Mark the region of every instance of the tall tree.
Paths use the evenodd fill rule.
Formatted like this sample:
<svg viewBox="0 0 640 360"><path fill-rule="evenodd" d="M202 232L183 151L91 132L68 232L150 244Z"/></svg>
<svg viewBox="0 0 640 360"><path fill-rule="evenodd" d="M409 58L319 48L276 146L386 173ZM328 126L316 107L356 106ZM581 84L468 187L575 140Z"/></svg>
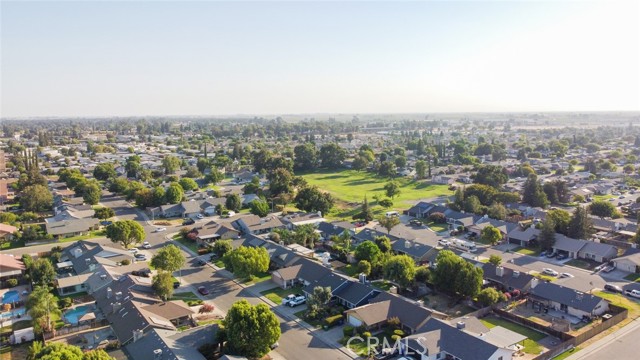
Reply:
<svg viewBox="0 0 640 360"><path fill-rule="evenodd" d="M318 152L314 144L310 142L298 145L294 149L294 169L299 170L306 171L314 169L317 165L318 156Z"/></svg>
<svg viewBox="0 0 640 360"><path fill-rule="evenodd" d="M620 216L615 206L610 202L606 201L596 200L591 203L588 208L591 214L598 217L603 218L607 217L616 218Z"/></svg>
<svg viewBox="0 0 640 360"><path fill-rule="evenodd" d="M418 179L424 179L426 176L427 165L425 161L423 160L417 160L415 164L416 175Z"/></svg>
<svg viewBox="0 0 640 360"><path fill-rule="evenodd" d="M242 278L254 276L261 272L267 271L269 264L269 255L266 249L261 247L259 248L240 246L240 247L224 255L223 260L226 269L230 270L237 276Z"/></svg>
<svg viewBox="0 0 640 360"><path fill-rule="evenodd" d="M117 175L115 168L113 164L108 162L106 163L101 163L99 164L94 168L93 175L97 180L108 180L116 177Z"/></svg>
<svg viewBox="0 0 640 360"><path fill-rule="evenodd" d="M168 155L163 158L162 163L163 167L165 171L165 174L172 174L176 172L180 167L181 163L180 159L175 156L171 155Z"/></svg>
<svg viewBox="0 0 640 360"><path fill-rule="evenodd" d="M44 332L54 330L53 323L53 317L62 315L58 307L58 300L49 290L47 286L36 286L27 299L26 307L30 316L31 317L35 332L41 334Z"/></svg>
<svg viewBox="0 0 640 360"><path fill-rule="evenodd" d="M548 206L549 202L546 195L541 186L536 175L534 174L530 174L524 184L523 189L523 201L534 207L538 207L545 208Z"/></svg>
<svg viewBox="0 0 640 360"><path fill-rule="evenodd" d="M122 244L123 247L127 248L133 244L142 242L146 236L144 229L138 222L131 220L120 220L106 227L106 236L113 242Z"/></svg>
<svg viewBox="0 0 640 360"><path fill-rule="evenodd" d="M381 216L378 220L381 226L383 226L387 231L389 235L392 228L400 224L400 220L398 217L394 216Z"/></svg>
<svg viewBox="0 0 640 360"><path fill-rule="evenodd" d="M401 287L406 288L410 287L414 280L415 276L415 264L412 258L407 255L394 255L384 265L384 270L385 278L389 279L398 283Z"/></svg>
<svg viewBox="0 0 640 360"><path fill-rule="evenodd" d="M356 259L360 261L361 260L366 260L370 262L374 267L376 263L377 264L382 254L381 250L375 243L368 241L364 241L356 247L354 254Z"/></svg>
<svg viewBox="0 0 640 360"><path fill-rule="evenodd" d="M555 243L556 233L556 225L553 219L547 216L543 222L540 231L538 238L538 241L542 249L551 249Z"/></svg>
<svg viewBox="0 0 640 360"><path fill-rule="evenodd" d="M171 204L177 204L181 202L184 196L184 190L180 184L175 182L170 184L165 193L165 201Z"/></svg>
<svg viewBox="0 0 640 360"><path fill-rule="evenodd" d="M368 202L366 194L365 195L361 211L360 213L353 216L354 219L361 219L365 221L365 222L369 222L373 220L374 218L373 213L370 208Z"/></svg>
<svg viewBox="0 0 640 360"><path fill-rule="evenodd" d="M242 201L241 197L237 194L231 194L226 197L225 206L228 209L237 212L242 208Z"/></svg>
<svg viewBox="0 0 640 360"><path fill-rule="evenodd" d="M158 269L167 271L172 273L178 270L184 266L186 260L180 249L176 245L170 244L163 247L152 257L151 262L152 266Z"/></svg>
<svg viewBox="0 0 640 360"><path fill-rule="evenodd" d="M322 167L331 169L335 169L341 166L344 161L346 157L346 150L335 143L329 143L322 146L320 150L319 157Z"/></svg>
<svg viewBox="0 0 640 360"><path fill-rule="evenodd" d="M577 206L574 212L568 227L568 236L577 239L588 239L592 232L593 226L591 221L587 214L587 210L581 206Z"/></svg>
<svg viewBox="0 0 640 360"><path fill-rule="evenodd" d="M166 271L159 271L153 278L152 283L152 287L156 293L162 300L166 301L172 297L173 291L173 278L171 273Z"/></svg>
<svg viewBox="0 0 640 360"><path fill-rule="evenodd" d="M306 186L299 190L295 198L296 206L300 209L309 212L315 212L319 211L325 216L333 206L335 201L330 193L321 191L317 186Z"/></svg>
<svg viewBox="0 0 640 360"><path fill-rule="evenodd" d="M266 304L251 305L245 298L232 305L227 314L222 324L228 340L228 346L232 353L251 358L262 358L271 350L271 346L277 342L281 334L280 323L275 315Z"/></svg>
<svg viewBox="0 0 640 360"><path fill-rule="evenodd" d="M46 186L39 185L31 185L33 186L28 186L21 192L20 199L20 204L23 209L27 211L31 211L36 212L45 211L51 208L53 201L53 197L51 193Z"/></svg>
<svg viewBox="0 0 640 360"><path fill-rule="evenodd" d="M395 181L390 181L384 185L385 194L389 197L393 199L394 198L400 194L400 188L399 184Z"/></svg>
<svg viewBox="0 0 640 360"><path fill-rule="evenodd" d="M276 197L282 194L288 194L292 192L293 188L292 184L293 180L293 174L288 170L284 168L276 168L275 170L268 173L269 185L269 192L272 197Z"/></svg>
<svg viewBox="0 0 640 360"><path fill-rule="evenodd" d="M491 225L490 225L488 226L487 226L481 230L480 239L484 242L494 245L501 241L503 237L502 234L499 229Z"/></svg>
<svg viewBox="0 0 640 360"><path fill-rule="evenodd" d="M115 214L114 210L108 207L102 207L95 210L95 212L94 217L102 220L106 220L107 219L115 216Z"/></svg>
<svg viewBox="0 0 640 360"><path fill-rule="evenodd" d="M102 190L100 187L100 185L94 182L89 182L83 186L82 191L82 196L84 201L88 204L95 205L99 203L102 194Z"/></svg>
<svg viewBox="0 0 640 360"><path fill-rule="evenodd" d="M48 258L43 258L36 259L30 269L30 273L34 284L39 285L46 286L52 284L56 277L56 272L51 262Z"/></svg>
<svg viewBox="0 0 640 360"><path fill-rule="evenodd" d="M195 180L191 179L193 178L184 177L179 180L179 183L185 192L186 191L194 190L198 189L198 185Z"/></svg>

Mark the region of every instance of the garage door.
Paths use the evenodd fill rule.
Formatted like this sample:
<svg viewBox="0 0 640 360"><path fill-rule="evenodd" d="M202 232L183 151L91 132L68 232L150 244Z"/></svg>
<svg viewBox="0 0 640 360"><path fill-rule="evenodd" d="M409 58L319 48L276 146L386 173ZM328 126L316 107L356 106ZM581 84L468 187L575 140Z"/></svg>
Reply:
<svg viewBox="0 0 640 360"><path fill-rule="evenodd" d="M353 316L349 315L348 318L348 323L352 326L357 327L362 325L362 321L359 319Z"/></svg>

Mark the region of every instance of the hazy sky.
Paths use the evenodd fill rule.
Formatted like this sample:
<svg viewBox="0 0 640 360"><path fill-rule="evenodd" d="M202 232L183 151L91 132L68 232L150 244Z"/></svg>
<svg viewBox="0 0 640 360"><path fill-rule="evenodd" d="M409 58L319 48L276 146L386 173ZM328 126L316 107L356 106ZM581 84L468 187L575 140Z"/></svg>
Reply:
<svg viewBox="0 0 640 360"><path fill-rule="evenodd" d="M418 112L613 110L640 110L640 12L638 1L580 1L402 2L13 2L1 1L1 116L172 115Z"/></svg>

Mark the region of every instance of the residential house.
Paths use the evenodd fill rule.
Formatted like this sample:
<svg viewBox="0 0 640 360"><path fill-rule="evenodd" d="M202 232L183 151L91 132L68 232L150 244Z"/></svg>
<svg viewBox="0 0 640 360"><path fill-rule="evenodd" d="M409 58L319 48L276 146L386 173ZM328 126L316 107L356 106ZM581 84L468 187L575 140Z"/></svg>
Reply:
<svg viewBox="0 0 640 360"><path fill-rule="evenodd" d="M530 226L526 228L520 227L522 226L517 226L507 234L507 239L509 243L516 244L523 247L529 247L533 245L538 236L540 231L533 226Z"/></svg>
<svg viewBox="0 0 640 360"><path fill-rule="evenodd" d="M450 185L454 184L456 180L456 176L442 175L434 175L431 180L431 182L435 184Z"/></svg>
<svg viewBox="0 0 640 360"><path fill-rule="evenodd" d="M18 230L18 228L14 226L2 223L0 223L0 242L5 241L10 241L14 239L16 234Z"/></svg>
<svg viewBox="0 0 640 360"><path fill-rule="evenodd" d="M613 264L614 262L616 268L623 271L631 273L640 273L640 250L634 249L632 248L627 250L623 256L613 259Z"/></svg>
<svg viewBox="0 0 640 360"><path fill-rule="evenodd" d="M436 249L428 245L422 243L418 241L398 239L391 243L392 247L392 251L397 254L402 254L410 256L417 264L424 264L428 263L430 258L437 253Z"/></svg>
<svg viewBox="0 0 640 360"><path fill-rule="evenodd" d="M217 240L235 239L239 237L240 232L232 227L226 223L219 223L212 221L194 229L190 232L194 233L199 244L211 244Z"/></svg>
<svg viewBox="0 0 640 360"><path fill-rule="evenodd" d="M549 282L541 282L530 290L530 296L527 301L531 303L535 307L550 308L580 318L586 318L591 319L596 316L600 316L609 310L609 303L604 299L595 295L582 292Z"/></svg>
<svg viewBox="0 0 640 360"><path fill-rule="evenodd" d="M70 276L64 276L56 278L56 288L60 296L62 296L84 292L88 290L88 286L87 282L92 273L84 273L79 275L67 274Z"/></svg>
<svg viewBox="0 0 640 360"><path fill-rule="evenodd" d="M486 338L493 338L494 342L505 343L524 341L523 336L502 331L491 336L476 334L465 331L465 322L460 322L454 327L443 321L431 317L424 325L417 334L408 336L404 343L408 349L401 349L401 352L409 352L416 354L414 358L422 360L454 359L461 360L511 360L515 351L504 346L495 345Z"/></svg>
<svg viewBox="0 0 640 360"><path fill-rule="evenodd" d="M338 236L342 235L345 231L349 232L352 237L355 233L355 225L352 224L346 221L341 221L329 223L329 222L324 221L317 224L317 228L323 240L329 240L333 235Z"/></svg>
<svg viewBox="0 0 640 360"><path fill-rule="evenodd" d="M0 254L0 283L6 281L10 279L18 279L22 277L26 269L25 265L23 264L21 260L16 258L12 255L8 254Z"/></svg>
<svg viewBox="0 0 640 360"><path fill-rule="evenodd" d="M497 287L503 291L510 291L517 290L523 293L527 292L538 283L538 279L526 273L509 268L505 266L497 266L490 263L485 263L482 267L485 281Z"/></svg>
<svg viewBox="0 0 640 360"><path fill-rule="evenodd" d="M157 360L161 359L180 360L203 360L207 359L197 350L202 346L211 342L218 330L218 325L212 324L182 331L176 331L157 328L153 328L140 338L126 346L126 350L131 356L137 360Z"/></svg>
<svg viewBox="0 0 640 360"><path fill-rule="evenodd" d="M598 262L607 262L618 256L618 250L615 246L608 244L601 243L592 241L586 241L584 247L581 248L578 253L578 257L582 259L587 259L592 260Z"/></svg>
<svg viewBox="0 0 640 360"><path fill-rule="evenodd" d="M54 222L46 222L46 232L56 238L62 238L89 234L90 231L99 229L99 220L92 218L84 218L82 219L72 219Z"/></svg>
<svg viewBox="0 0 640 360"><path fill-rule="evenodd" d="M272 281L284 289L300 284L306 286L332 273L330 269L317 262L310 259L297 257L289 266L274 270L271 274Z"/></svg>
<svg viewBox="0 0 640 360"><path fill-rule="evenodd" d="M262 218L252 214L245 216L241 217L233 222L232 223L233 226L244 234L252 234L254 235L270 233L273 229L285 227L280 219L276 216L272 215Z"/></svg>
<svg viewBox="0 0 640 360"><path fill-rule="evenodd" d="M420 201L422 202L420 202L413 206L407 211L407 215L417 218L424 218L428 217L429 214L431 209L435 207L436 205L426 202Z"/></svg>
<svg viewBox="0 0 640 360"><path fill-rule="evenodd" d="M316 213L295 213L286 215L281 218L281 220L285 225L288 229L292 230L301 225L308 225L308 224L316 226L321 223L326 221L322 216L320 212Z"/></svg>
<svg viewBox="0 0 640 360"><path fill-rule="evenodd" d="M433 314L430 310L398 296L385 292L381 292L369 300L367 304L350 309L345 312L348 324L355 327L364 326L368 329L372 330L379 329L391 318L398 318L403 329L408 333L413 333L422 327Z"/></svg>

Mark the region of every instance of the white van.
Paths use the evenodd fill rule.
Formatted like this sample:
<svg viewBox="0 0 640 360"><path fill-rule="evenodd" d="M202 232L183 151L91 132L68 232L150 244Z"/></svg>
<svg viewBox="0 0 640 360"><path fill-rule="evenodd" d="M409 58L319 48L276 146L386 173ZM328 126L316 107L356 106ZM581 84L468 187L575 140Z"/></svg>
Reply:
<svg viewBox="0 0 640 360"><path fill-rule="evenodd" d="M386 217L399 217L399 213L396 211L390 211L385 213Z"/></svg>

